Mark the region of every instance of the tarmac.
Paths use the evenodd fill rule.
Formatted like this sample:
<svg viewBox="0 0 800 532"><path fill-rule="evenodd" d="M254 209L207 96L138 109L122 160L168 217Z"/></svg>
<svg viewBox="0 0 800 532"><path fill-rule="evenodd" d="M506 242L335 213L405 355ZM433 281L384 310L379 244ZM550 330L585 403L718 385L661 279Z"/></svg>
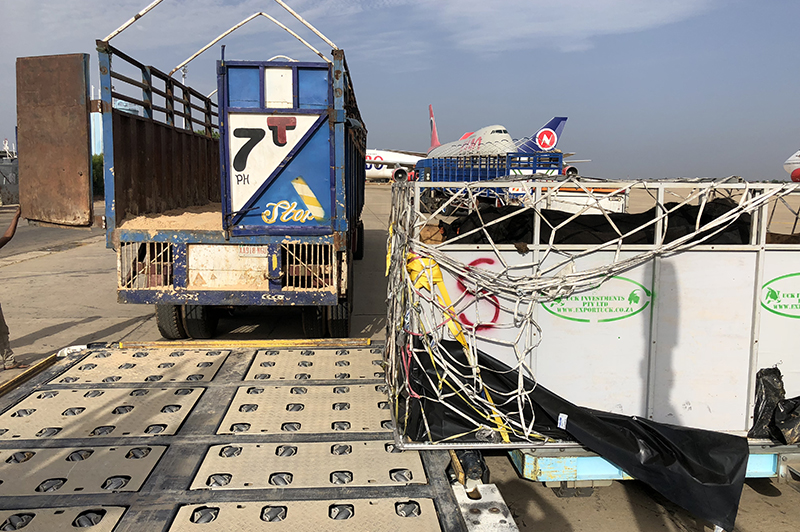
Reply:
<svg viewBox="0 0 800 532"><path fill-rule="evenodd" d="M160 341L152 307L120 304L116 302L116 255L106 247L104 232L98 228L78 230L31 226L22 221L15 238L0 253L0 302L11 332L11 344L19 361L32 365L65 347L95 342L138 341ZM655 531L697 532L713 530L637 481L615 482L609 487L596 489L592 497L561 499L543 485L519 478L505 452L494 452L487 455L492 482L497 484L522 531L555 532L605 531L612 532ZM365 259L355 263L355 293L351 336L368 337L381 341L385 339L386 291L385 267L388 220L391 206L391 187L384 185L368 185L363 218L365 225ZM735 532L795 532L800 522L800 493L789 486L766 479L746 481ZM220 322L218 339L269 339L302 337L299 312L294 309L272 308L249 308L224 317ZM5 229L16 207L4 206L0 208L0 228ZM25 370L0 371L0 384L17 376Z"/></svg>

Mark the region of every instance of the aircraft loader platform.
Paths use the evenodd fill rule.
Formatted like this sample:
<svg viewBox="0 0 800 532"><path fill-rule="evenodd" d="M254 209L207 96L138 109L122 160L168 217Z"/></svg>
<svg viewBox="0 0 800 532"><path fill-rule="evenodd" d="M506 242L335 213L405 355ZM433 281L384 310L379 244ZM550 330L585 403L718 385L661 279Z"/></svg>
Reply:
<svg viewBox="0 0 800 532"><path fill-rule="evenodd" d="M492 485L480 485L481 499L469 499L461 485L452 488L445 472L451 456L447 451L401 452L395 444L384 375L382 347L363 339L195 343L99 344L63 350L27 371L28 381L7 383L0 399L0 527L4 530L58 530L87 527L104 531L283 530L517 530L509 511Z"/></svg>

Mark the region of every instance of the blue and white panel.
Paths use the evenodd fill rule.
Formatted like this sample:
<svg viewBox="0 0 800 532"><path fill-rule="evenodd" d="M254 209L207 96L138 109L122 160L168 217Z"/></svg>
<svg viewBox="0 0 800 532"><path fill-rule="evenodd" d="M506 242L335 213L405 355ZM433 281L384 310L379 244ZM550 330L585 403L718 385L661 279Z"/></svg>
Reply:
<svg viewBox="0 0 800 532"><path fill-rule="evenodd" d="M318 234L331 225L332 195L332 180L330 132L326 110L329 104L329 67L304 64L268 64L227 64L227 104L222 112L226 114L225 131L227 148L225 162L228 223L237 227L262 228L266 232L275 227Z"/></svg>
<svg viewBox="0 0 800 532"><path fill-rule="evenodd" d="M239 212L273 173L310 130L319 117L318 115L294 115L230 114L228 128L230 152L229 169L232 213Z"/></svg>

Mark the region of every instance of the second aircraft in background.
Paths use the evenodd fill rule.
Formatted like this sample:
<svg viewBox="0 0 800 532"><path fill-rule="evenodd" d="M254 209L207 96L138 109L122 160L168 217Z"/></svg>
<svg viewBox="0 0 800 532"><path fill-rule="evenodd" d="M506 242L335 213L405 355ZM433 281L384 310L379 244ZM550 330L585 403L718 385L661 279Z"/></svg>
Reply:
<svg viewBox="0 0 800 532"><path fill-rule="evenodd" d="M431 144L427 154L395 150L367 150L366 179L386 179L405 180L420 159L442 157L500 155L511 152L518 153L529 153L555 150L568 117L554 117L537 131L533 136L515 140L509 134L505 127L500 125L487 126L472 132L465 133L459 140L442 144L439 140L432 106L429 106L431 130ZM565 167L565 173L578 174L574 167ZM574 154L564 154L568 157Z"/></svg>
<svg viewBox="0 0 800 532"><path fill-rule="evenodd" d="M789 173L792 180L796 182L800 182L800 150L798 150L784 162L784 169Z"/></svg>

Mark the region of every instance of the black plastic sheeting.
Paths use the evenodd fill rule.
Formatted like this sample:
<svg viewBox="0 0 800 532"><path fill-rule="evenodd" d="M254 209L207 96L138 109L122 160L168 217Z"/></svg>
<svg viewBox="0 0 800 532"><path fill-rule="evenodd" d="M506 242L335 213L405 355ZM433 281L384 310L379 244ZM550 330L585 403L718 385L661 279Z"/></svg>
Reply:
<svg viewBox="0 0 800 532"><path fill-rule="evenodd" d="M784 444L795 444L800 443L800 397L786 399L784 385L781 372L778 368L763 368L757 373L756 384L756 401L754 413L754 424L748 433L748 437L773 439Z"/></svg>
<svg viewBox="0 0 800 532"><path fill-rule="evenodd" d="M653 244L655 237L655 223L638 230L643 225L654 221L657 207L653 207L646 212L635 214L624 213L582 214L556 230L553 243L557 245L568 244L579 244L588 245L605 243L620 237L614 227L618 228L622 235L632 233L622 241L626 244ZM439 222L446 241L483 226L496 244L533 243L533 224L536 213L532 210L517 206L494 207L490 205L454 220L451 224ZM709 223L737 206L732 200L716 199L705 204L701 214L699 206L685 205L669 214L664 242L669 243L694 232L699 217L701 226ZM713 236L708 236L714 231L698 234L692 241L708 237L703 244L749 244L751 219L749 214L742 215ZM540 244L550 243L552 227L557 227L573 216L573 213L555 210L541 209ZM458 240L459 244L484 244L489 242L481 229ZM678 203L665 203L665 209L670 210L677 207ZM486 226L490 222L514 214L509 219Z"/></svg>
<svg viewBox="0 0 800 532"><path fill-rule="evenodd" d="M531 390L530 401L522 407L527 421L535 414L533 430L543 435L562 440L574 440L611 462L631 476L647 484L667 498L698 517L729 531L733 530L748 460L748 446L746 438L710 431L674 426L639 418L598 411L576 406L525 377L525 390ZM400 421L407 414L406 434L416 441L448 439L462 443L482 441L473 430L479 424L492 425L475 413L476 405L457 395L450 396L446 402L459 412L454 412L437 401L436 384L439 378L428 356L421 356L422 368L414 359L408 375L411 388L420 398L411 399L408 412L400 412ZM494 403L501 412L514 414L519 406L514 399L519 374L479 350L477 354L483 382L490 389ZM451 354L450 362L464 369L465 376L471 374L460 343L445 340L441 345ZM446 379L457 380L469 389L473 381L450 372ZM566 415L565 430L558 427L558 419ZM420 414L423 407L430 435ZM472 434L455 439L451 437L467 432ZM512 441L522 439L511 434Z"/></svg>

